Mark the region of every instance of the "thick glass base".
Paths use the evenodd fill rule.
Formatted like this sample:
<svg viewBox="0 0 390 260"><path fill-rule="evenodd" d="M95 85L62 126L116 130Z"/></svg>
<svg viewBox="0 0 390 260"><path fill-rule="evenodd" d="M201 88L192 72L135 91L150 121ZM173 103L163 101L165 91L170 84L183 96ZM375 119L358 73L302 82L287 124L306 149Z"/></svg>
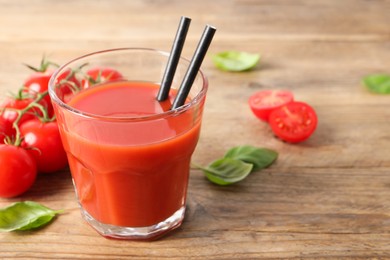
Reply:
<svg viewBox="0 0 390 260"><path fill-rule="evenodd" d="M132 240L151 240L155 239L176 228L180 226L184 218L185 212L185 205L178 210L171 216L165 220L156 224L151 226L141 227L129 227L117 226L108 224L104 224L100 222L95 219L85 210L81 206L81 212L84 219L100 234L105 237L110 238Z"/></svg>

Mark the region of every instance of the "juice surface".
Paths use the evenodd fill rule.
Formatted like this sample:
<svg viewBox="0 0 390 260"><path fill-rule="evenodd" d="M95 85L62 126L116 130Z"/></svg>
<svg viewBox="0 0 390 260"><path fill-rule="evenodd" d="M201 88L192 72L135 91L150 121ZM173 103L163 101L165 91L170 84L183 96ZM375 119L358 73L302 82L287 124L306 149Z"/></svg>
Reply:
<svg viewBox="0 0 390 260"><path fill-rule="evenodd" d="M172 94L169 99L163 102L156 102L156 98L159 86L158 85L145 82L126 82L120 81L115 83L105 84L84 90L72 98L68 104L81 111L97 115L119 117L127 116L131 117L142 116L157 114L164 112L170 109Z"/></svg>
<svg viewBox="0 0 390 260"><path fill-rule="evenodd" d="M182 207L185 203L190 160L198 139L200 128L201 109L198 107L169 117L150 120L137 120L133 121L119 120L92 120L87 117L76 117L71 113L61 113L57 108L59 124L65 124L62 133L64 146L69 158L69 162L79 201L85 210L93 217L100 222L119 226L140 227L153 225L169 217ZM127 116L142 116L160 113L170 108L171 100L160 103L155 100L159 86L151 83L129 82L104 83L100 86L84 90L75 96L68 104L77 109L85 112L99 115L120 117Z"/></svg>

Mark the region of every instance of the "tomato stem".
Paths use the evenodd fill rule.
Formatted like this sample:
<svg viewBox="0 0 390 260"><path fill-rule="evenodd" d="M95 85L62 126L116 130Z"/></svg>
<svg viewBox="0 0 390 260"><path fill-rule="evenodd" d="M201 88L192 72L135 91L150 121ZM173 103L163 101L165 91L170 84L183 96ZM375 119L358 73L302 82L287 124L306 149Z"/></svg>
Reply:
<svg viewBox="0 0 390 260"><path fill-rule="evenodd" d="M24 108L22 109L16 109L14 110L18 115L14 122L13 123L13 127L15 130L15 138L12 142L12 139L7 141L12 143L16 146L20 146L23 140L22 136L21 135L19 124L23 116L24 115L29 112L32 108L36 107L37 108L42 112L42 116L38 117L42 122L48 122L56 120L54 115L51 119L49 116L47 109L42 105L38 103L48 95L48 91L46 91L41 93L37 93L35 99Z"/></svg>
<svg viewBox="0 0 390 260"><path fill-rule="evenodd" d="M50 66L53 66L57 68L59 67L59 65L53 62L47 60L45 56L44 55L40 63L40 67L37 68L27 64L23 64L26 66L30 69L36 72L46 72Z"/></svg>

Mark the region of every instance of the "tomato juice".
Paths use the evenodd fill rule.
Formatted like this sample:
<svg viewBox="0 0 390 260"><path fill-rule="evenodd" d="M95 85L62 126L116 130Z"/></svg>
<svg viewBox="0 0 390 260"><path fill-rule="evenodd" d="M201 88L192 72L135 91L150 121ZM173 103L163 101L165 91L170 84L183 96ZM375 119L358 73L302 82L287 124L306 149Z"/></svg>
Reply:
<svg viewBox="0 0 390 260"><path fill-rule="evenodd" d="M158 90L158 84L144 82L116 81L84 89L73 97L67 104L72 109L64 110L58 104L54 104L62 136L79 202L82 208L96 220L104 224L126 227L147 227L163 221L185 206L190 160L198 140L204 99L197 105L177 111L168 111L175 93L171 90L170 100L162 102L155 101Z"/></svg>

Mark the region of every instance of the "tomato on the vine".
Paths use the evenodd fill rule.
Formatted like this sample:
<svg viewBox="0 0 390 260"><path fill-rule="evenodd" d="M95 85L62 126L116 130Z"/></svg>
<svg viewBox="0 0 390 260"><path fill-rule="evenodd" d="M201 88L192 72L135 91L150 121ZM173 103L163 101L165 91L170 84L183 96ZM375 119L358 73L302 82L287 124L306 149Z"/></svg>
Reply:
<svg viewBox="0 0 390 260"><path fill-rule="evenodd" d="M97 84L109 81L113 81L122 79L123 75L118 71L112 68L108 67L95 67L90 69L86 71L87 79L82 81L82 85L85 89L91 85Z"/></svg>
<svg viewBox="0 0 390 260"><path fill-rule="evenodd" d="M293 101L294 99L293 95L290 91L284 90L263 90L255 93L249 98L249 105L253 113L260 119L264 121L268 121L270 113L275 109L280 107Z"/></svg>
<svg viewBox="0 0 390 260"><path fill-rule="evenodd" d="M34 99L28 98L9 98L9 99L5 101L6 102L2 104L1 109L2 110L1 115L3 121L7 122L11 125L14 123L18 116L18 112L14 110L21 110L27 107L33 100ZM19 125L26 121L33 119L35 117L35 113L40 113L39 109L35 108L33 108L22 116L19 122Z"/></svg>
<svg viewBox="0 0 390 260"><path fill-rule="evenodd" d="M62 169L67 166L68 163L66 153L63 147L58 127L57 122L47 122L45 123L38 120L31 120L20 126L20 131L23 137L23 145L35 159L37 163L38 172L43 173L52 173Z"/></svg>
<svg viewBox="0 0 390 260"><path fill-rule="evenodd" d="M82 82L76 77L76 73L78 73L78 71L73 71L73 70L69 68L66 70L61 74L56 77L54 84L56 84L56 86L55 90L58 97L65 102L69 100L74 92L76 92L81 89Z"/></svg>
<svg viewBox="0 0 390 260"><path fill-rule="evenodd" d="M55 70L48 68L52 65L58 67L58 66L51 62L44 59L41 62L40 68L35 68L31 66L27 66L31 69L36 71L26 79L24 83L25 91L29 93L33 98L39 93L45 93L46 95L43 100L45 100L47 104L47 110L50 118L54 115L54 113L50 97L48 94L48 87L50 79L54 75ZM56 83L61 83L61 89L57 89L59 95L65 96L70 94L74 90L80 88L80 81L76 77L76 73L79 71L75 71L68 69L61 74L57 76Z"/></svg>
<svg viewBox="0 0 390 260"><path fill-rule="evenodd" d="M25 81L23 85L33 94L38 93L42 93L48 90L48 85L50 78L53 74L53 70L48 70L44 72L36 72L30 75L29 76Z"/></svg>
<svg viewBox="0 0 390 260"><path fill-rule="evenodd" d="M281 139L287 142L293 143L297 143L305 140L310 137L315 130L317 126L318 119L315 110L309 105L303 102L298 102L294 101L287 104L279 108L272 111L269 117L269 123L275 135Z"/></svg>
<svg viewBox="0 0 390 260"><path fill-rule="evenodd" d="M68 69L59 75L58 74L57 81L55 81L59 83L63 82L67 82L68 83L68 87L66 91L65 89L65 93L69 93L76 89L78 89L80 86L81 82L77 79L76 74L79 71L73 71L72 69L68 68Z"/></svg>
<svg viewBox="0 0 390 260"><path fill-rule="evenodd" d="M4 144L5 142L5 138L8 137L12 139L16 133L16 131L13 127L12 123L1 116L0 117L0 144Z"/></svg>
<svg viewBox="0 0 390 260"><path fill-rule="evenodd" d="M25 192L32 186L35 181L37 174L37 170L35 161L29 153L23 148L12 145L0 144L0 163L1 167L0 176L0 197L7 198L15 197Z"/></svg>
<svg viewBox="0 0 390 260"><path fill-rule="evenodd" d="M26 79L23 85L26 89L24 90L27 92L33 97L34 97L39 93L47 93L48 89L48 84L51 77L54 71L52 70L47 70L43 72L38 71L32 74ZM53 108L51 102L50 96L47 94L46 95L43 99L47 110L50 117L54 114L53 112Z"/></svg>

